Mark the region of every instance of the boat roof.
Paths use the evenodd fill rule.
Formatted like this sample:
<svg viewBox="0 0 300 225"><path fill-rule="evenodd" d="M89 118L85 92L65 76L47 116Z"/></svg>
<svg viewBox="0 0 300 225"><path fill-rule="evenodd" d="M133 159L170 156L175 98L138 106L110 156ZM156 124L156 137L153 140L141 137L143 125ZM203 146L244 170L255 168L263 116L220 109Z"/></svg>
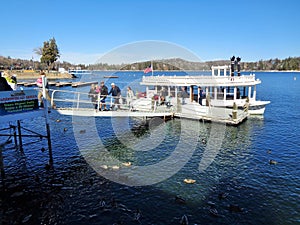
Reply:
<svg viewBox="0 0 300 225"><path fill-rule="evenodd" d="M142 85L157 86L193 86L191 85L198 86L214 87L231 86L253 86L261 83L260 79L255 79L255 75L246 75L230 77L230 76L211 76L206 75L192 76L167 76L161 75L163 76L144 76L140 84Z"/></svg>

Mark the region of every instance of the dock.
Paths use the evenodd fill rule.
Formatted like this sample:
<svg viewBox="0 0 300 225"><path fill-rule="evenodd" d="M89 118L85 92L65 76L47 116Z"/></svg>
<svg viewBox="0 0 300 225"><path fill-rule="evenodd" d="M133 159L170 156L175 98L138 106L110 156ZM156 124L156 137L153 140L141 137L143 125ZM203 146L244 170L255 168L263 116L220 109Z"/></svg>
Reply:
<svg viewBox="0 0 300 225"><path fill-rule="evenodd" d="M74 116L78 116L91 117L89 116L96 117L136 117L149 118L158 117L166 119L171 118L174 116L174 112L147 112L135 111L131 111L127 109L123 109L116 111L100 111L96 112L94 109L88 108L78 108L80 109L74 108L57 108L56 110L61 114L65 115Z"/></svg>
<svg viewBox="0 0 300 225"><path fill-rule="evenodd" d="M54 90L52 94L52 99L55 103L57 107L57 111L62 115L72 116L93 117L133 117L150 118L159 117L165 120L172 118L188 119L198 121L213 122L236 126L247 120L249 114L247 111L240 109L235 109L207 106L201 106L195 102L191 102L183 104L174 102L174 104L168 106L159 104L154 105L154 102L146 98L136 99L129 108L126 102L119 103L119 110L96 111L92 103L88 97L88 93L63 90ZM106 101L106 105L107 109L114 105L114 109L118 107L113 103L115 99L111 96L107 96ZM73 107L66 107L66 104L73 103ZM62 98L62 94L57 93L63 93L64 97Z"/></svg>
<svg viewBox="0 0 300 225"><path fill-rule="evenodd" d="M119 76L113 75L108 75L104 76L104 78L119 78Z"/></svg>
<svg viewBox="0 0 300 225"><path fill-rule="evenodd" d="M241 114L238 118L234 120L228 114L228 117L222 117L210 115L199 115L183 113L176 113L168 111L164 112L146 111L131 111L122 109L117 111L100 111L96 112L94 109L88 108L57 108L56 110L63 115L71 116L94 117L130 117L145 118L145 119L158 117L166 121L173 118L194 120L197 121L212 122L236 126L240 124L246 120L249 114Z"/></svg>
<svg viewBox="0 0 300 225"><path fill-rule="evenodd" d="M89 82L76 82L72 83L72 85L71 86L76 88L79 87L86 86L90 86L92 84L98 84L98 81L93 81Z"/></svg>
<svg viewBox="0 0 300 225"><path fill-rule="evenodd" d="M98 84L98 82L97 81L85 82L62 82L58 81L58 82L49 81L48 84L48 86L54 86L59 87L72 86L74 88L85 86L88 86L92 84ZM36 87L36 82L18 82L18 86L31 87Z"/></svg>
<svg viewBox="0 0 300 225"><path fill-rule="evenodd" d="M71 86L72 86L72 82L56 82L55 85L57 87Z"/></svg>

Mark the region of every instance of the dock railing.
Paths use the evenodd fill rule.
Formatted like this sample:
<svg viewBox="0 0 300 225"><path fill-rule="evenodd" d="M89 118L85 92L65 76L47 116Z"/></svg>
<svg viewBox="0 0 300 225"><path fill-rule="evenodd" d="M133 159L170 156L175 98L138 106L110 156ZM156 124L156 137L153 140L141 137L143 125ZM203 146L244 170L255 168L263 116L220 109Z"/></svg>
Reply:
<svg viewBox="0 0 300 225"><path fill-rule="evenodd" d="M156 101L152 98L141 97L133 100L131 105L127 105L126 99L122 96L116 98L123 100L115 103L116 97L110 96L106 96L106 102L101 104L106 104L106 108L112 111L119 111L113 116L118 116L118 114L128 112L128 115L135 116L135 114L141 113L148 116L150 115L157 116L163 114L171 115L175 117L220 122L235 125L240 123L246 119L249 114L243 110L237 109L233 109L222 107L214 107L209 104L203 107L194 101L190 103L187 98L185 103L180 102L179 98L175 98L169 103L160 104L159 101ZM52 90L52 105L54 102L58 109L76 111L80 112L85 110L90 112L94 110L100 111L99 108L101 96L97 93L97 102L92 102L89 97L89 93L63 90ZM95 108L95 103L98 103L98 108Z"/></svg>
<svg viewBox="0 0 300 225"><path fill-rule="evenodd" d="M108 95L105 99L105 103L101 103L101 97L99 93L96 97L97 100L93 102L91 99L91 94L85 92L81 92L64 90L57 90L49 89L51 93L51 105L55 104L57 108L61 108L78 109L76 110L85 109L95 109L99 110L100 104L105 105L107 109L114 110L119 109L124 110L133 111L137 110L143 112L173 112L176 107L172 105L165 105L160 107L158 103L146 98L133 98L129 105L126 98L122 96L116 97ZM95 104L97 104L97 108L95 108Z"/></svg>

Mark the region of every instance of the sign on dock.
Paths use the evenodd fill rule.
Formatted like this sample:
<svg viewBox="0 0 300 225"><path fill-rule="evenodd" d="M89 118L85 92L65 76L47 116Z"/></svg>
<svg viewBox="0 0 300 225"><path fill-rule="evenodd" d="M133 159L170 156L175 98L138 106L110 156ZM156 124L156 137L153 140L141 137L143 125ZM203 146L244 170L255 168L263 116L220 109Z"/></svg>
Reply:
<svg viewBox="0 0 300 225"><path fill-rule="evenodd" d="M30 111L37 110L39 109L38 102L37 91L33 90L22 90L18 91L7 91L1 92L0 99L0 114L1 116L10 114L26 112Z"/></svg>

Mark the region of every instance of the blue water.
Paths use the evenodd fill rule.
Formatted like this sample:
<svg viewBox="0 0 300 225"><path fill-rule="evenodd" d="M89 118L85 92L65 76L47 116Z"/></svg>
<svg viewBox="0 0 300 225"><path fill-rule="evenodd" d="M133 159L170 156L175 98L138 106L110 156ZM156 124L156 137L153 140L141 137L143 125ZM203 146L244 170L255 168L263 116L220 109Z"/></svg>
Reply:
<svg viewBox="0 0 300 225"><path fill-rule="evenodd" d="M42 188L50 182L63 183L64 188L55 192L60 198L51 198L52 210L42 208L38 210L47 212L48 217L38 217L32 212L31 221L44 222L48 224L112 224L122 220L124 224L179 224L184 213L192 224L300 224L300 153L299 149L300 117L300 78L299 73L273 73L261 72L255 74L263 83L257 87L257 99L270 100L271 104L267 106L264 117L250 118L238 127L176 119L164 123L160 121L152 121L148 127L143 126L143 121L137 119L119 118L74 118L60 115L54 111L50 113L50 122L55 170L48 172L43 168L48 159L47 152L40 151L40 146L47 146L45 141L25 146L25 159L16 151L4 150L6 174L15 177L40 175ZM143 74L139 72L115 72L120 78L105 80L108 87L112 81L122 89L131 85L134 91L144 91L137 84ZM109 169L114 175L110 180L102 169L100 173L95 172L94 168L100 165L115 165L114 158L122 162L132 162L132 167L122 168L115 170ZM22 120L22 125L40 131L44 131L44 122L35 120ZM160 177L159 183L143 186L129 186L121 183L132 184L136 181L142 182ZM109 72L98 72L89 77L82 77L81 80L103 80L102 75L113 75ZM100 201L104 198L108 204L114 198L117 202L117 207L101 208ZM143 174L134 174L134 167L149 167ZM207 156L213 158L204 170L199 170L199 165L208 162ZM170 162L154 169L150 165L158 165L169 158ZM197 180L194 184L187 184L182 181L186 178ZM229 211L229 205L235 205L241 212ZM218 210L218 217L210 213L210 207ZM137 210L141 211L141 217L137 220L133 219ZM179 196L186 202L178 203L174 197ZM270 159L278 161L276 165L269 165ZM82 87L79 91L87 91L90 87ZM219 198L220 193L225 193L226 197ZM91 134L89 128L97 129ZM6 220L14 220L7 215ZM27 215L23 209L20 214ZM64 90L70 90L70 87L65 87ZM133 173L127 171L133 168ZM104 148L107 152L103 153Z"/></svg>

